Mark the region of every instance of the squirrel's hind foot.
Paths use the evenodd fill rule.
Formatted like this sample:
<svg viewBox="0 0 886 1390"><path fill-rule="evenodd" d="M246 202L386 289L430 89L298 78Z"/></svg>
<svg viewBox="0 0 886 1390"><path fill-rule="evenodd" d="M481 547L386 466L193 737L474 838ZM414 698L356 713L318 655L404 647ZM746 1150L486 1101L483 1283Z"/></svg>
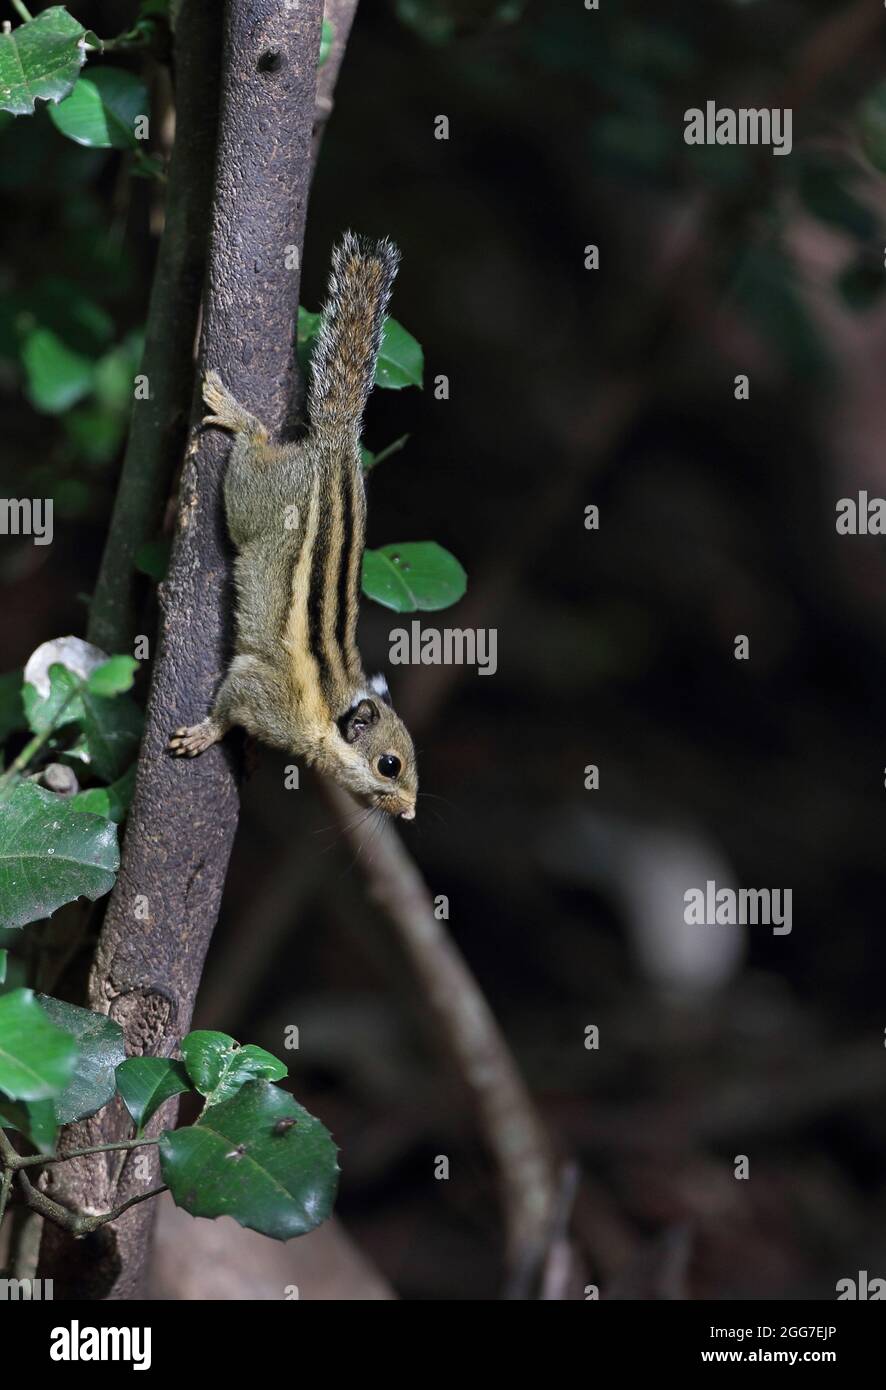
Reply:
<svg viewBox="0 0 886 1390"><path fill-rule="evenodd" d="M267 433L258 421L241 407L224 385L215 371L208 371L204 376L202 392L204 402L213 413L204 416L201 423L204 427L213 426L236 433L245 432L264 442L267 438Z"/></svg>
<svg viewBox="0 0 886 1390"><path fill-rule="evenodd" d="M224 729L210 716L194 726L184 726L175 730L167 745L167 751L176 757L196 757L224 736Z"/></svg>

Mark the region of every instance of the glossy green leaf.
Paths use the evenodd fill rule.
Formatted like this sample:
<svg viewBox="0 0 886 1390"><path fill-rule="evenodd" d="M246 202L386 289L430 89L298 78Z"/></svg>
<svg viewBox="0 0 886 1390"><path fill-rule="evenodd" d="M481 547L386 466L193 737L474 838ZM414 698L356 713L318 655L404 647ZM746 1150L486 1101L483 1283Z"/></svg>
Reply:
<svg viewBox="0 0 886 1390"><path fill-rule="evenodd" d="M182 1040L180 1047L188 1072L196 1089L205 1096L207 1105L215 1105L230 1098L248 1081L259 1079L278 1080L287 1075L287 1066L272 1054L255 1045L242 1046L228 1034L207 1030L196 1030Z"/></svg>
<svg viewBox="0 0 886 1390"><path fill-rule="evenodd" d="M397 612L433 611L445 608L457 602L466 591L467 577L460 563L447 551L436 543L428 541L391 544L376 550L367 549L363 556L362 589L368 597Z"/></svg>
<svg viewBox="0 0 886 1390"><path fill-rule="evenodd" d="M30 728L37 734L51 727L61 728L75 721L81 725L90 764L101 777L112 783L125 773L134 759L141 735L143 716L140 707L126 695L107 696L95 693L91 686L93 679L106 687L119 686L135 664L132 658L121 656L92 667L87 676L81 677L55 661L49 668L50 694L44 697L30 682L24 685L23 701Z"/></svg>
<svg viewBox="0 0 886 1390"><path fill-rule="evenodd" d="M408 386L423 386L423 351L416 339L394 319L387 318L384 324L374 383L378 388L399 389ZM311 359L322 317L322 313L313 313L299 306L296 342L298 359L303 375L308 376Z"/></svg>
<svg viewBox="0 0 886 1390"><path fill-rule="evenodd" d="M423 386L423 351L417 340L393 318L387 318L384 324L380 349L375 376L375 385L383 388L398 389L409 386Z"/></svg>
<svg viewBox="0 0 886 1390"><path fill-rule="evenodd" d="M135 673L140 663L129 655L116 655L90 673L87 682L87 689L95 695L110 697L127 691L133 687Z"/></svg>
<svg viewBox="0 0 886 1390"><path fill-rule="evenodd" d="M119 824L126 816L134 793L136 770L136 764L134 764L118 779L106 787L94 787L78 793L68 799L68 804L73 810L91 813L105 818Z"/></svg>
<svg viewBox="0 0 886 1390"><path fill-rule="evenodd" d="M16 115L32 114L37 100L58 102L70 92L86 59L83 41L98 42L63 6L52 6L31 20L0 36L0 110Z"/></svg>
<svg viewBox="0 0 886 1390"><path fill-rule="evenodd" d="M12 1101L0 1096L0 1128L16 1130L24 1135L42 1154L54 1154L58 1127L53 1099L27 1101Z"/></svg>
<svg viewBox="0 0 886 1390"><path fill-rule="evenodd" d="M55 1098L56 1118L61 1125L91 1116L108 1103L115 1093L115 1070L126 1057L122 1030L118 1024L107 1016L41 994L37 999L50 1021L73 1039L77 1047L77 1060L73 1073L64 1090Z"/></svg>
<svg viewBox="0 0 886 1390"><path fill-rule="evenodd" d="M38 691L37 687L29 682L24 683L22 693L23 705L29 727L33 733L42 733L49 729L60 727L77 721L83 717L83 707L78 692L80 678L60 663L53 663L48 672L50 687L49 694L44 696Z"/></svg>
<svg viewBox="0 0 886 1390"><path fill-rule="evenodd" d="M29 399L36 409L47 414L60 414L89 393L93 384L94 368L91 360L72 350L51 329L37 328L28 334L22 345L21 357L25 375L25 388Z"/></svg>
<svg viewBox="0 0 886 1390"><path fill-rule="evenodd" d="M13 928L50 916L58 907L83 895L93 901L111 891L119 861L115 827L111 821L71 810L65 799L30 782L21 782L0 798L0 925Z"/></svg>
<svg viewBox="0 0 886 1390"><path fill-rule="evenodd" d="M195 1216L211 1218L228 1215L245 1227L283 1241L312 1230L331 1214L337 1182L336 1148L327 1130L288 1094L267 1081L248 1082L233 1098L206 1111L194 1126L164 1134L160 1146L161 1172L177 1204Z"/></svg>
<svg viewBox="0 0 886 1390"><path fill-rule="evenodd" d="M51 119L62 134L79 144L95 148L135 149L138 145L135 132L136 119L147 115L149 104L147 88L139 78L126 70L102 66L91 71L89 76L80 78L69 96L57 106L50 108Z"/></svg>
<svg viewBox="0 0 886 1390"><path fill-rule="evenodd" d="M137 1128L142 1131L158 1108L175 1095L190 1091L192 1087L187 1071L183 1063L174 1059L143 1056L125 1059L118 1067L116 1074L117 1088Z"/></svg>
<svg viewBox="0 0 886 1390"><path fill-rule="evenodd" d="M30 989L18 989L0 996L0 1089L13 1100L37 1101L55 1096L65 1088L76 1064L77 1046L69 1035L52 1024Z"/></svg>

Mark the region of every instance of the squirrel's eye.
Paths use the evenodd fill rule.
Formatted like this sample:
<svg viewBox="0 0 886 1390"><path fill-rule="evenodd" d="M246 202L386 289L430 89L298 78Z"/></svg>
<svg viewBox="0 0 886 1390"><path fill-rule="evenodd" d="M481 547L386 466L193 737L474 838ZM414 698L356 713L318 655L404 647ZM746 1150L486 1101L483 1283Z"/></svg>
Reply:
<svg viewBox="0 0 886 1390"><path fill-rule="evenodd" d="M399 775L401 768L401 762L397 757L391 754L385 754L380 757L377 764L378 771L383 776L387 778L394 778Z"/></svg>

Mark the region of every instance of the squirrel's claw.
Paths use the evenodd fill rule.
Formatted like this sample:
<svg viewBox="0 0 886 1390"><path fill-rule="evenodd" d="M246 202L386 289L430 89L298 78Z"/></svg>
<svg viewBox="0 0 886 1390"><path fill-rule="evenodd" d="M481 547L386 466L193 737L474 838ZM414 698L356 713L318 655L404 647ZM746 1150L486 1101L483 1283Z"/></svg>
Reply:
<svg viewBox="0 0 886 1390"><path fill-rule="evenodd" d="M171 755L181 757L196 757L221 738L221 734L214 720L208 718L199 724L192 726L184 726L175 730L166 747Z"/></svg>

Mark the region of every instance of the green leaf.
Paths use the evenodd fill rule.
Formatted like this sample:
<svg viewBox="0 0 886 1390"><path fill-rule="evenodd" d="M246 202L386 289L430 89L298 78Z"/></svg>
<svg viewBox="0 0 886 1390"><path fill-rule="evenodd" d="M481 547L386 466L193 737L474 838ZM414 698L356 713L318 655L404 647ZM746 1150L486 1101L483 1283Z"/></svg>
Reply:
<svg viewBox="0 0 886 1390"><path fill-rule="evenodd" d="M54 1154L58 1126L55 1114L55 1107L52 1099L16 1102L0 1097L0 1128L9 1128L22 1133L42 1154Z"/></svg>
<svg viewBox="0 0 886 1390"><path fill-rule="evenodd" d="M296 340L296 348L299 365L303 378L307 379L310 371L310 360L322 317L320 313L313 313L300 305L298 310Z"/></svg>
<svg viewBox="0 0 886 1390"><path fill-rule="evenodd" d="M86 812L101 816L118 824L124 819L128 811L134 791L136 774L136 764L134 764L118 779L106 787L94 787L77 793L68 799L67 804L73 809L79 812Z"/></svg>
<svg viewBox="0 0 886 1390"><path fill-rule="evenodd" d="M120 343L116 345L97 362L95 372L95 392L98 405L116 416L129 417L134 397L134 380L139 368L144 344L142 333L131 333Z"/></svg>
<svg viewBox="0 0 886 1390"><path fill-rule="evenodd" d="M42 696L36 686L26 681L22 691L23 704L29 728L35 733L42 733L49 729L76 722L84 717L82 702L76 692L81 682L79 677L60 663L55 662L49 668L48 674L50 689L48 696Z"/></svg>
<svg viewBox="0 0 886 1390"><path fill-rule="evenodd" d="M318 69L322 67L328 59L334 42L335 34L334 27L331 22L324 18L322 22L320 43L317 64Z"/></svg>
<svg viewBox="0 0 886 1390"><path fill-rule="evenodd" d="M117 1088L137 1128L141 1131L161 1105L174 1096L192 1089L186 1069L182 1063L174 1059L145 1056L125 1059L117 1068L116 1077Z"/></svg>
<svg viewBox="0 0 886 1390"><path fill-rule="evenodd" d="M113 782L125 772L135 757L140 740L143 721L142 712L137 704L126 695L109 698L94 694L86 687L81 694L83 709L82 725L87 742L92 767L105 780Z"/></svg>
<svg viewBox="0 0 886 1390"><path fill-rule="evenodd" d="M269 1052L255 1045L242 1046L228 1034L207 1030L199 1030L191 1033L182 1040L180 1047L189 1074L197 1090L206 1097L206 1106L212 1106L229 1099L248 1081L259 1079L278 1080L287 1075L287 1067Z"/></svg>
<svg viewBox="0 0 886 1390"><path fill-rule="evenodd" d="M50 686L49 695L42 695L35 685L25 682L22 691L23 706L29 727L35 734L82 719L82 705L76 693L80 685L80 678L60 663L52 663L48 672Z"/></svg>
<svg viewBox="0 0 886 1390"><path fill-rule="evenodd" d="M121 444L125 430L125 424L122 418L112 415L97 405L86 404L65 413L61 421L62 428L78 461L82 459L88 466L99 466L109 463L115 456Z"/></svg>
<svg viewBox="0 0 886 1390"><path fill-rule="evenodd" d="M107 1016L57 1000L41 994L38 1000L49 1020L74 1040L77 1046L77 1059L73 1073L65 1089L55 1099L56 1118L61 1125L89 1117L105 1106L115 1093L115 1070L125 1058L123 1032L119 1025Z"/></svg>
<svg viewBox="0 0 886 1390"><path fill-rule="evenodd" d="M76 1063L77 1047L70 1037L51 1023L30 989L18 989L0 997L0 1087L11 1099L33 1101L54 1097L64 1089Z"/></svg>
<svg viewBox="0 0 886 1390"><path fill-rule="evenodd" d="M6 978L7 958L7 951L5 948L0 950L0 984L4 983Z"/></svg>
<svg viewBox="0 0 886 1390"><path fill-rule="evenodd" d="M362 589L368 597L397 612L432 611L446 608L459 600L465 592L467 584L465 571L455 557L436 543L428 541L391 544L376 550L367 549L363 556Z"/></svg>
<svg viewBox="0 0 886 1390"><path fill-rule="evenodd" d="M212 1218L228 1214L245 1227L283 1241L312 1230L331 1214L337 1182L336 1148L327 1130L289 1095L267 1081L247 1082L235 1097L204 1112L195 1126L164 1134L160 1146L161 1172L177 1204L195 1216Z"/></svg>
<svg viewBox="0 0 886 1390"><path fill-rule="evenodd" d="M65 799L30 782L20 782L0 802L0 922L7 927L17 927L50 916L58 907L83 895L92 901L111 891L119 861L115 827L111 821L71 810Z"/></svg>
<svg viewBox="0 0 886 1390"><path fill-rule="evenodd" d="M62 134L79 144L95 148L135 149L139 146L135 133L135 123L138 117L147 115L149 103L147 88L140 79L127 71L110 67L101 67L91 72L89 77L80 78L69 96L56 107L50 108L50 117Z"/></svg>
<svg viewBox="0 0 886 1390"><path fill-rule="evenodd" d="M22 685L23 673L19 670L0 674L0 743L4 742L10 733L22 729L27 725L22 700Z"/></svg>
<svg viewBox="0 0 886 1390"><path fill-rule="evenodd" d="M131 689L134 682L134 674L140 663L132 657L125 655L116 655L94 670L88 677L87 688L93 694L106 697L111 697Z"/></svg>
<svg viewBox="0 0 886 1390"><path fill-rule="evenodd" d="M90 392L93 384L94 368L90 360L69 348L55 333L48 329L38 328L27 335L20 351L26 379L26 393L36 409L49 414L62 413Z"/></svg>
<svg viewBox="0 0 886 1390"><path fill-rule="evenodd" d="M423 351L416 339L394 319L386 318L383 328L380 351L375 374L375 385L383 388L396 389L414 385L421 388L423 383Z"/></svg>
<svg viewBox="0 0 886 1390"><path fill-rule="evenodd" d="M423 383L423 351L416 339L394 319L386 318L383 328L380 351L373 384L381 388L396 389L414 385L420 387ZM322 318L322 313L313 313L299 306L296 342L299 364L304 376L308 376L311 357Z"/></svg>
<svg viewBox="0 0 886 1390"><path fill-rule="evenodd" d="M40 733L51 727L60 728L75 722L82 726L90 764L104 780L111 782L121 777L134 759L141 735L143 716L140 707L126 695L106 696L94 693L90 683L102 671L99 684L119 686L134 661L128 657L118 657L92 665L86 675L80 676L58 662L53 662L48 671L50 694L44 697L29 681L24 686L23 699L26 716L33 732Z"/></svg>
<svg viewBox="0 0 886 1390"><path fill-rule="evenodd" d="M98 40L61 6L53 6L9 33L0 35L0 109L16 115L32 115L36 100L58 102L70 92L86 59L83 43L86 39L98 46Z"/></svg>

